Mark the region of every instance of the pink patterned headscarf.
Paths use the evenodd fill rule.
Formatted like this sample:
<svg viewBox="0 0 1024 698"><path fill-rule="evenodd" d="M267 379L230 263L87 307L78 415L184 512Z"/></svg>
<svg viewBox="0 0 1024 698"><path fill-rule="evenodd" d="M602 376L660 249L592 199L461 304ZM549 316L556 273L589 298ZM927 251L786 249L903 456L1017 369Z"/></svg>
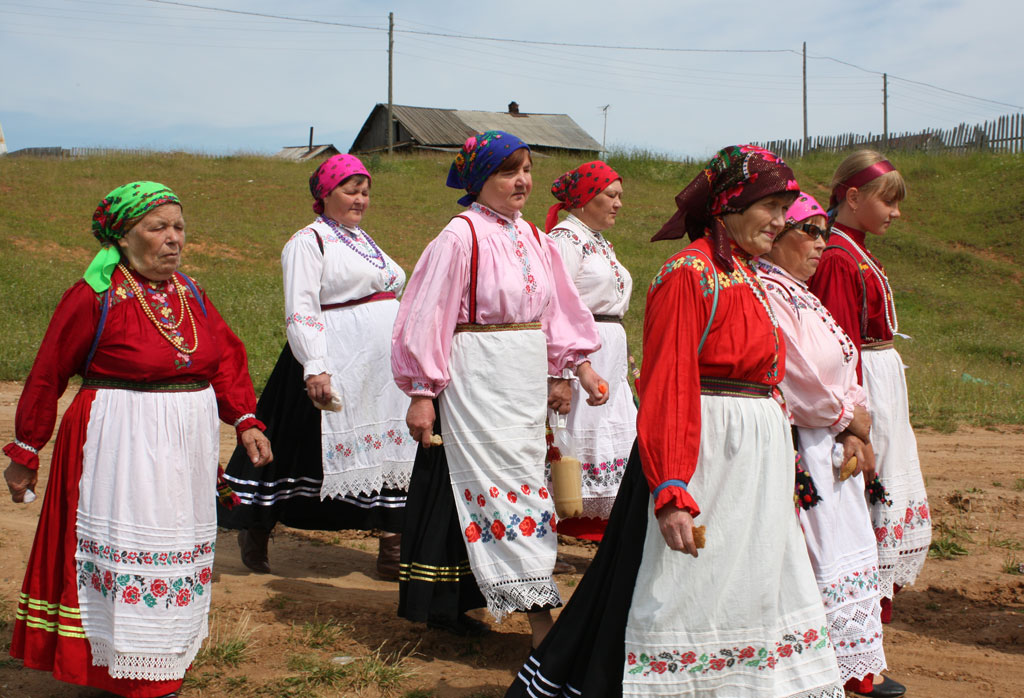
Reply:
<svg viewBox="0 0 1024 698"><path fill-rule="evenodd" d="M338 154L327 159L317 168L311 176L309 182L310 191L314 199L313 208L315 213L320 214L324 213L324 206L323 199L340 184L345 180L354 175L363 175L372 181L371 176L361 161L355 156L348 154Z"/></svg>

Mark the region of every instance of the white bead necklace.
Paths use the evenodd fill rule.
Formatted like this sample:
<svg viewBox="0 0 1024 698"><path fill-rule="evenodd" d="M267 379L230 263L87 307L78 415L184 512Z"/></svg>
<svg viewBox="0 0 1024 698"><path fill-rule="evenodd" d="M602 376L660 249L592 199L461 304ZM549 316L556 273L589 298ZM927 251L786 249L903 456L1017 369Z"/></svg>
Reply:
<svg viewBox="0 0 1024 698"><path fill-rule="evenodd" d="M881 270L859 245L844 232L837 227L832 227L832 234L837 235L852 245L878 280L883 289L884 301L884 315L887 327L892 334L896 334L898 330L898 319L896 313L892 291L885 275Z"/></svg>

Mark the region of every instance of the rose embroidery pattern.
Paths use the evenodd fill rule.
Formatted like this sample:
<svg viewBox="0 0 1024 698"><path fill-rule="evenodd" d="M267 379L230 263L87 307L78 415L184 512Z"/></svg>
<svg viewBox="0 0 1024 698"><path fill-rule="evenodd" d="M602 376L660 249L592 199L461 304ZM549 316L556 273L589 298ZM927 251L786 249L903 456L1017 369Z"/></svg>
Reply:
<svg viewBox="0 0 1024 698"><path fill-rule="evenodd" d="M866 569L850 573L830 584L823 585L820 589L827 610L843 604L853 598L860 598L863 591L877 591L879 583L879 574L876 566L872 566Z"/></svg>
<svg viewBox="0 0 1024 698"><path fill-rule="evenodd" d="M712 672L720 672L734 667L738 669L749 667L761 671L773 669L785 659L804 652L820 650L830 646L826 626L819 629L809 629L801 633L787 633L772 646L752 646L724 648L708 653L676 649L654 653L628 652L626 659L628 673L645 677L652 674L681 673L706 674Z"/></svg>
<svg viewBox="0 0 1024 698"><path fill-rule="evenodd" d="M534 494L531 487L523 483L518 492L510 490L504 491L492 484L483 492L476 493L467 488L461 493L469 506L480 509L470 513L470 520L463 529L467 543L485 543L512 542L522 537L531 537L542 538L550 533L555 533L557 525L554 513L550 510L536 511L530 508L520 509L511 513L503 513L497 507L507 508L511 505L516 505L520 496L529 496ZM546 487L540 487L535 494L542 500L550 500L550 494Z"/></svg>
<svg viewBox="0 0 1024 698"><path fill-rule="evenodd" d="M92 562L78 560L76 564L77 572L77 585L80 592L90 590L110 599L111 603L123 603L129 605L143 604L151 608L159 606L165 609L188 606L208 592L212 577L211 567L204 567L192 575L159 578L130 574L116 574L110 570L106 570Z"/></svg>
<svg viewBox="0 0 1024 698"><path fill-rule="evenodd" d="M86 538L79 538L77 545L78 550L91 556L116 563L127 563L143 565L158 566L190 565L203 556L212 556L215 551L215 541L197 543L192 550L164 552L157 553L149 551L117 549Z"/></svg>
<svg viewBox="0 0 1024 698"><path fill-rule="evenodd" d="M406 437L396 430L392 429L380 434L367 434L362 437L351 442L339 442L325 449L325 457L329 460L342 457L349 457L358 453L378 451L390 445L399 446L405 443Z"/></svg>
<svg viewBox="0 0 1024 698"><path fill-rule="evenodd" d="M880 548L899 548L903 537L916 528L930 524L930 511L926 500L909 501L904 511L888 510L880 525L875 528L876 540Z"/></svg>

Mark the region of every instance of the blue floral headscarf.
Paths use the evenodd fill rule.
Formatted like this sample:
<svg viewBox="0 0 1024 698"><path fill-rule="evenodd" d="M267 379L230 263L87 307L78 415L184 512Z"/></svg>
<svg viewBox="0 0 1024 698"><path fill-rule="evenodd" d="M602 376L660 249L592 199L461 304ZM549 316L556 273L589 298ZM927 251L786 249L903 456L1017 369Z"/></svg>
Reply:
<svg viewBox="0 0 1024 698"><path fill-rule="evenodd" d="M447 180L447 187L464 190L468 193L457 200L461 206L468 206L476 200L484 183L510 154L522 148L529 150L529 146L519 138L507 132L491 130L479 135L468 138L451 166Z"/></svg>

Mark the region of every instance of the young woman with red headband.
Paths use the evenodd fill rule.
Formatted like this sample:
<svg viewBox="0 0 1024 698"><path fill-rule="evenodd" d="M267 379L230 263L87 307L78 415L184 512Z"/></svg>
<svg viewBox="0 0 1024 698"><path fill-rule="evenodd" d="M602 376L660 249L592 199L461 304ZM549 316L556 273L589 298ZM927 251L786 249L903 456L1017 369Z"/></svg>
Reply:
<svg viewBox="0 0 1024 698"><path fill-rule="evenodd" d="M913 583L926 560L931 538L931 519L914 436L909 417L907 390L902 359L892 344L899 328L892 288L882 265L868 249L868 237L885 235L891 223L900 217L900 203L907 193L902 175L879 153L863 149L848 156L835 172L829 208L833 223L830 242L809 285L856 344L861 357L857 375L866 393L873 424L870 438L876 457L877 472L887 488L888 498L872 505L872 520L878 542L880 583L883 600L883 623L891 619L891 600L900 587Z"/></svg>

